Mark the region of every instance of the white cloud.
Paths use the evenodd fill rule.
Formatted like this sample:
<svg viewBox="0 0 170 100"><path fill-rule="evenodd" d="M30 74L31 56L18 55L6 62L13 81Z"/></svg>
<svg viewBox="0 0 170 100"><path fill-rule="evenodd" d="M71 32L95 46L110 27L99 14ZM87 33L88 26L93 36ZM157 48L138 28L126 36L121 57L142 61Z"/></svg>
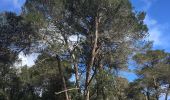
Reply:
<svg viewBox="0 0 170 100"><path fill-rule="evenodd" d="M143 8L142 9L146 11L149 10L153 3L154 2L157 0L141 0L144 4Z"/></svg>
<svg viewBox="0 0 170 100"><path fill-rule="evenodd" d="M144 21L149 27L157 25L158 23L156 20L151 18L147 15Z"/></svg>
<svg viewBox="0 0 170 100"><path fill-rule="evenodd" d="M19 55L19 59L21 59L22 60L20 64L18 64L17 68L18 66L22 66L26 65L30 67L35 64L34 63L34 62L37 58L38 54L25 55L21 52Z"/></svg>
<svg viewBox="0 0 170 100"><path fill-rule="evenodd" d="M142 9L148 10L151 6L152 3L151 0L142 0L145 4L144 8Z"/></svg>
<svg viewBox="0 0 170 100"><path fill-rule="evenodd" d="M168 47L169 45L168 44L169 38L168 40L168 35L165 35L166 32L169 27L170 26L166 24L162 24L158 23L158 21L152 18L147 15L144 21L147 25L149 29L149 37L148 38L149 40L154 42L153 45L155 46L162 47L162 49L164 49Z"/></svg>
<svg viewBox="0 0 170 100"><path fill-rule="evenodd" d="M13 0L13 4L15 8L20 8L21 6L20 2L18 1L20 0Z"/></svg>
<svg viewBox="0 0 170 100"><path fill-rule="evenodd" d="M28 64L28 60L26 56L22 53L19 54L19 59L21 59L21 66L26 65Z"/></svg>
<svg viewBox="0 0 170 100"><path fill-rule="evenodd" d="M165 49L166 51L170 51L170 46L169 44L170 40L169 36L170 38L170 34L168 34L170 28L170 24L166 23L161 23L160 21L162 20L159 20L159 21L154 18L154 16L151 17L151 15L150 17L148 13L144 21L147 25L149 29L149 34L150 34L148 38L149 40L155 42L153 43L154 49ZM149 12L149 9L150 11L153 5L154 7L154 3L157 3L155 2L159 0L140 0L140 2L142 6L140 10L145 10L143 11Z"/></svg>
<svg viewBox="0 0 170 100"><path fill-rule="evenodd" d="M23 5L25 1L26 0L12 0L13 6L18 9L22 9L21 8Z"/></svg>
<svg viewBox="0 0 170 100"><path fill-rule="evenodd" d="M149 39L149 40L154 41L154 45L162 45L163 43L162 42L164 41L161 41L161 30L157 27L153 27L155 28L151 28L149 31L150 34Z"/></svg>

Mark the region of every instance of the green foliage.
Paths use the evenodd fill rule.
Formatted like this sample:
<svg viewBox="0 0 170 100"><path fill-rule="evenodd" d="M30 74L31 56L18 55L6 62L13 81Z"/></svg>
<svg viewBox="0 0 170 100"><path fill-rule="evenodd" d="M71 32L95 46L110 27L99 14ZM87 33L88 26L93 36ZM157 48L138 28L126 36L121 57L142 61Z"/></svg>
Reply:
<svg viewBox="0 0 170 100"><path fill-rule="evenodd" d="M129 83L129 87L127 88L126 89L127 99L130 100L137 100L135 99L141 100L145 100L145 95L142 91L145 89L141 86L140 82L139 78L138 80L133 81L135 82Z"/></svg>
<svg viewBox="0 0 170 100"><path fill-rule="evenodd" d="M134 59L137 63L139 65L139 69L137 70L137 74L138 74L140 79L141 79L140 85L143 87L143 91L147 92L152 96L157 99L158 99L161 93L164 93L163 85L167 85L169 80L166 76L167 75L169 75L167 71L169 71L169 63L168 65L169 54L161 50L150 50L145 53L136 54L134 57Z"/></svg>
<svg viewBox="0 0 170 100"><path fill-rule="evenodd" d="M92 74L94 68L97 71L99 66L106 67L102 72L106 72L101 75L105 76L102 80L109 78L107 74L107 69L114 70L118 71L122 69L127 69L128 65L128 59L130 55L134 52L137 46L139 41L140 41L147 36L147 27L143 21L145 16L145 12L135 13L133 10L131 3L127 0L67 0L27 0L24 8L26 12L23 14L26 16L32 15L37 17L28 17L28 21L29 20L35 21L35 26L41 24L38 28L40 31L39 33L45 43L46 48L44 49L48 52L59 55L65 61L69 63L69 66L73 66L74 64L78 64L78 69L73 72L78 72L78 76L82 74L84 68L86 75L85 77L86 83L80 82L81 90L87 88L87 81L89 80L88 76L89 77L93 78ZM101 81L101 85L103 86L105 84L107 87L107 82ZM75 37L75 40L71 40L70 37ZM99 73L94 73L94 76L98 76ZM100 81L96 79L91 81L99 81ZM79 66L79 65L83 65L83 68ZM110 77L114 77L111 74ZM81 78L85 76L79 76ZM97 82L94 83L94 85L98 83ZM89 82L89 87L91 85Z"/></svg>
<svg viewBox="0 0 170 100"><path fill-rule="evenodd" d="M23 83L27 85L29 85L28 84L32 86L34 90L33 90L36 95L38 95L40 100L53 100L57 99L63 100L64 95L63 93L58 95L54 94L63 90L63 85L61 77L59 72L58 71L57 62L55 58L50 56L51 55L45 54L43 54L39 56L36 62L36 65L26 70L25 68L22 68L22 72L20 77L21 77ZM62 62L62 65L66 67L63 67L65 75L64 73L64 75L67 80L67 83L68 87L71 87L71 83L68 81L71 76L72 71L71 70L67 64L66 62Z"/></svg>
<svg viewBox="0 0 170 100"><path fill-rule="evenodd" d="M165 93L168 95L170 88L162 89L162 85L170 85L169 73L170 69L169 65L170 59L170 55L164 51L158 50L147 50L151 48L151 42L144 42L143 40L148 34L148 27L144 24L145 12L135 12L129 0L26 0L22 14L19 16L13 13L5 13L0 15L0 99L5 100L63 100L67 97L66 92L55 94L66 89L78 87L80 90L72 90L67 91L69 96L72 100L132 100L146 100L144 99L153 100L158 99L161 93ZM34 66L30 67L24 66L18 69L12 67L18 60L18 55L21 51L26 54L31 51L40 53L36 61ZM119 76L118 74L120 70L128 70L128 61L133 54L136 54L133 58L138 66L136 72L139 78L133 82L129 83L126 79ZM70 78L74 79L76 81L71 84ZM90 93L88 98L88 92Z"/></svg>

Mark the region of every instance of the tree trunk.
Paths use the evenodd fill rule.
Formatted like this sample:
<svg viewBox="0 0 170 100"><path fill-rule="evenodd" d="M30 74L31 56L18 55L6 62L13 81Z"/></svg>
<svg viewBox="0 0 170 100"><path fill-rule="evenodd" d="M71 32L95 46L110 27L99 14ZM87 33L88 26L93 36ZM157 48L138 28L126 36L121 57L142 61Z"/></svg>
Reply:
<svg viewBox="0 0 170 100"><path fill-rule="evenodd" d="M98 29L99 19L97 16L95 19L95 37L93 47L91 54L90 60L88 62L86 70L86 75L85 88L85 92L84 90L85 96L85 100L89 100L89 94L90 96L89 91L88 85L91 83L89 83L90 79L90 74L92 67L93 66L95 57L97 52L97 48L98 36Z"/></svg>
<svg viewBox="0 0 170 100"><path fill-rule="evenodd" d="M157 94L156 96L156 100L159 100L159 96Z"/></svg>
<svg viewBox="0 0 170 100"><path fill-rule="evenodd" d="M169 91L167 91L165 96L165 100L169 100L168 99L169 92L168 94Z"/></svg>
<svg viewBox="0 0 170 100"><path fill-rule="evenodd" d="M78 88L78 93L81 93L79 81L79 75L78 68L78 64L76 60L74 53L73 55L71 51L72 50L69 50L70 54L72 54L72 63L73 61L74 70L75 74L74 72L75 76L76 82L76 88Z"/></svg>
<svg viewBox="0 0 170 100"><path fill-rule="evenodd" d="M61 64L61 60L59 56L57 55L56 54L56 58L58 62L58 66L59 72L61 76L64 87L64 91L65 90L67 90L66 82L65 79L64 75L62 71ZM65 92L65 94L66 100L69 100L68 92L66 91Z"/></svg>
<svg viewBox="0 0 170 100"><path fill-rule="evenodd" d="M78 89L79 87L78 92L81 93L79 81L78 68L78 64L76 62L74 65L75 74L76 82L76 86Z"/></svg>
<svg viewBox="0 0 170 100"><path fill-rule="evenodd" d="M169 85L166 92L165 96L165 100L168 100L168 97L170 89L170 85Z"/></svg>
<svg viewBox="0 0 170 100"><path fill-rule="evenodd" d="M150 100L150 94L147 90L146 95L146 100Z"/></svg>
<svg viewBox="0 0 170 100"><path fill-rule="evenodd" d="M159 100L159 96L158 85L156 81L156 79L153 75L154 86L156 93L156 97L155 95L156 100Z"/></svg>

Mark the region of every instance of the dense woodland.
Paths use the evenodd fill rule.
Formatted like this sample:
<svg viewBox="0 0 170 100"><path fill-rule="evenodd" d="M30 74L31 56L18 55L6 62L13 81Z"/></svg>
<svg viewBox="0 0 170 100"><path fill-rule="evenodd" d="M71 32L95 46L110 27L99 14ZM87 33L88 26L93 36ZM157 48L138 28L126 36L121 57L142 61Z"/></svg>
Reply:
<svg viewBox="0 0 170 100"><path fill-rule="evenodd" d="M168 100L168 96L170 91L170 54L162 50L152 50L152 41L147 40L148 35L149 37L148 29L144 22L146 13L141 11L136 11L129 0L26 0L25 4L23 5L21 14L17 14L10 12L4 12L0 14L0 100L158 100L163 95L165 96L165 100ZM22 53L28 55L36 53L39 55L32 67L25 66L20 66L21 60L18 56ZM121 72L128 72L135 73L139 77L132 82L121 76ZM134 63L133 65L129 65L130 61ZM133 66L133 70L128 67Z"/></svg>

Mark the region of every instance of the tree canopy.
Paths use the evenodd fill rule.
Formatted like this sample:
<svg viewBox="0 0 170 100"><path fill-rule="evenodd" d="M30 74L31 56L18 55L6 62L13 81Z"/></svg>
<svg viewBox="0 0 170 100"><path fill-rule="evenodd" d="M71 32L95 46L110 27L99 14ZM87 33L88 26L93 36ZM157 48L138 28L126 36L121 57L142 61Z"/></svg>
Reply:
<svg viewBox="0 0 170 100"><path fill-rule="evenodd" d="M170 54L162 50L152 50L151 48L152 42L146 40L146 38L149 34L148 29L144 22L146 12L136 12L129 0L27 0L22 8L22 13L19 15L9 12L2 13L0 16L0 99L5 100L158 100L162 93L166 94L165 99L167 100L170 89L170 82L169 75L170 68L169 64L170 58ZM18 68L17 61L19 61L18 56L22 51L24 54L39 53L39 55L32 67L22 66ZM136 67L135 72L139 78L131 82L119 75L121 71L129 71L129 61L135 61Z"/></svg>

